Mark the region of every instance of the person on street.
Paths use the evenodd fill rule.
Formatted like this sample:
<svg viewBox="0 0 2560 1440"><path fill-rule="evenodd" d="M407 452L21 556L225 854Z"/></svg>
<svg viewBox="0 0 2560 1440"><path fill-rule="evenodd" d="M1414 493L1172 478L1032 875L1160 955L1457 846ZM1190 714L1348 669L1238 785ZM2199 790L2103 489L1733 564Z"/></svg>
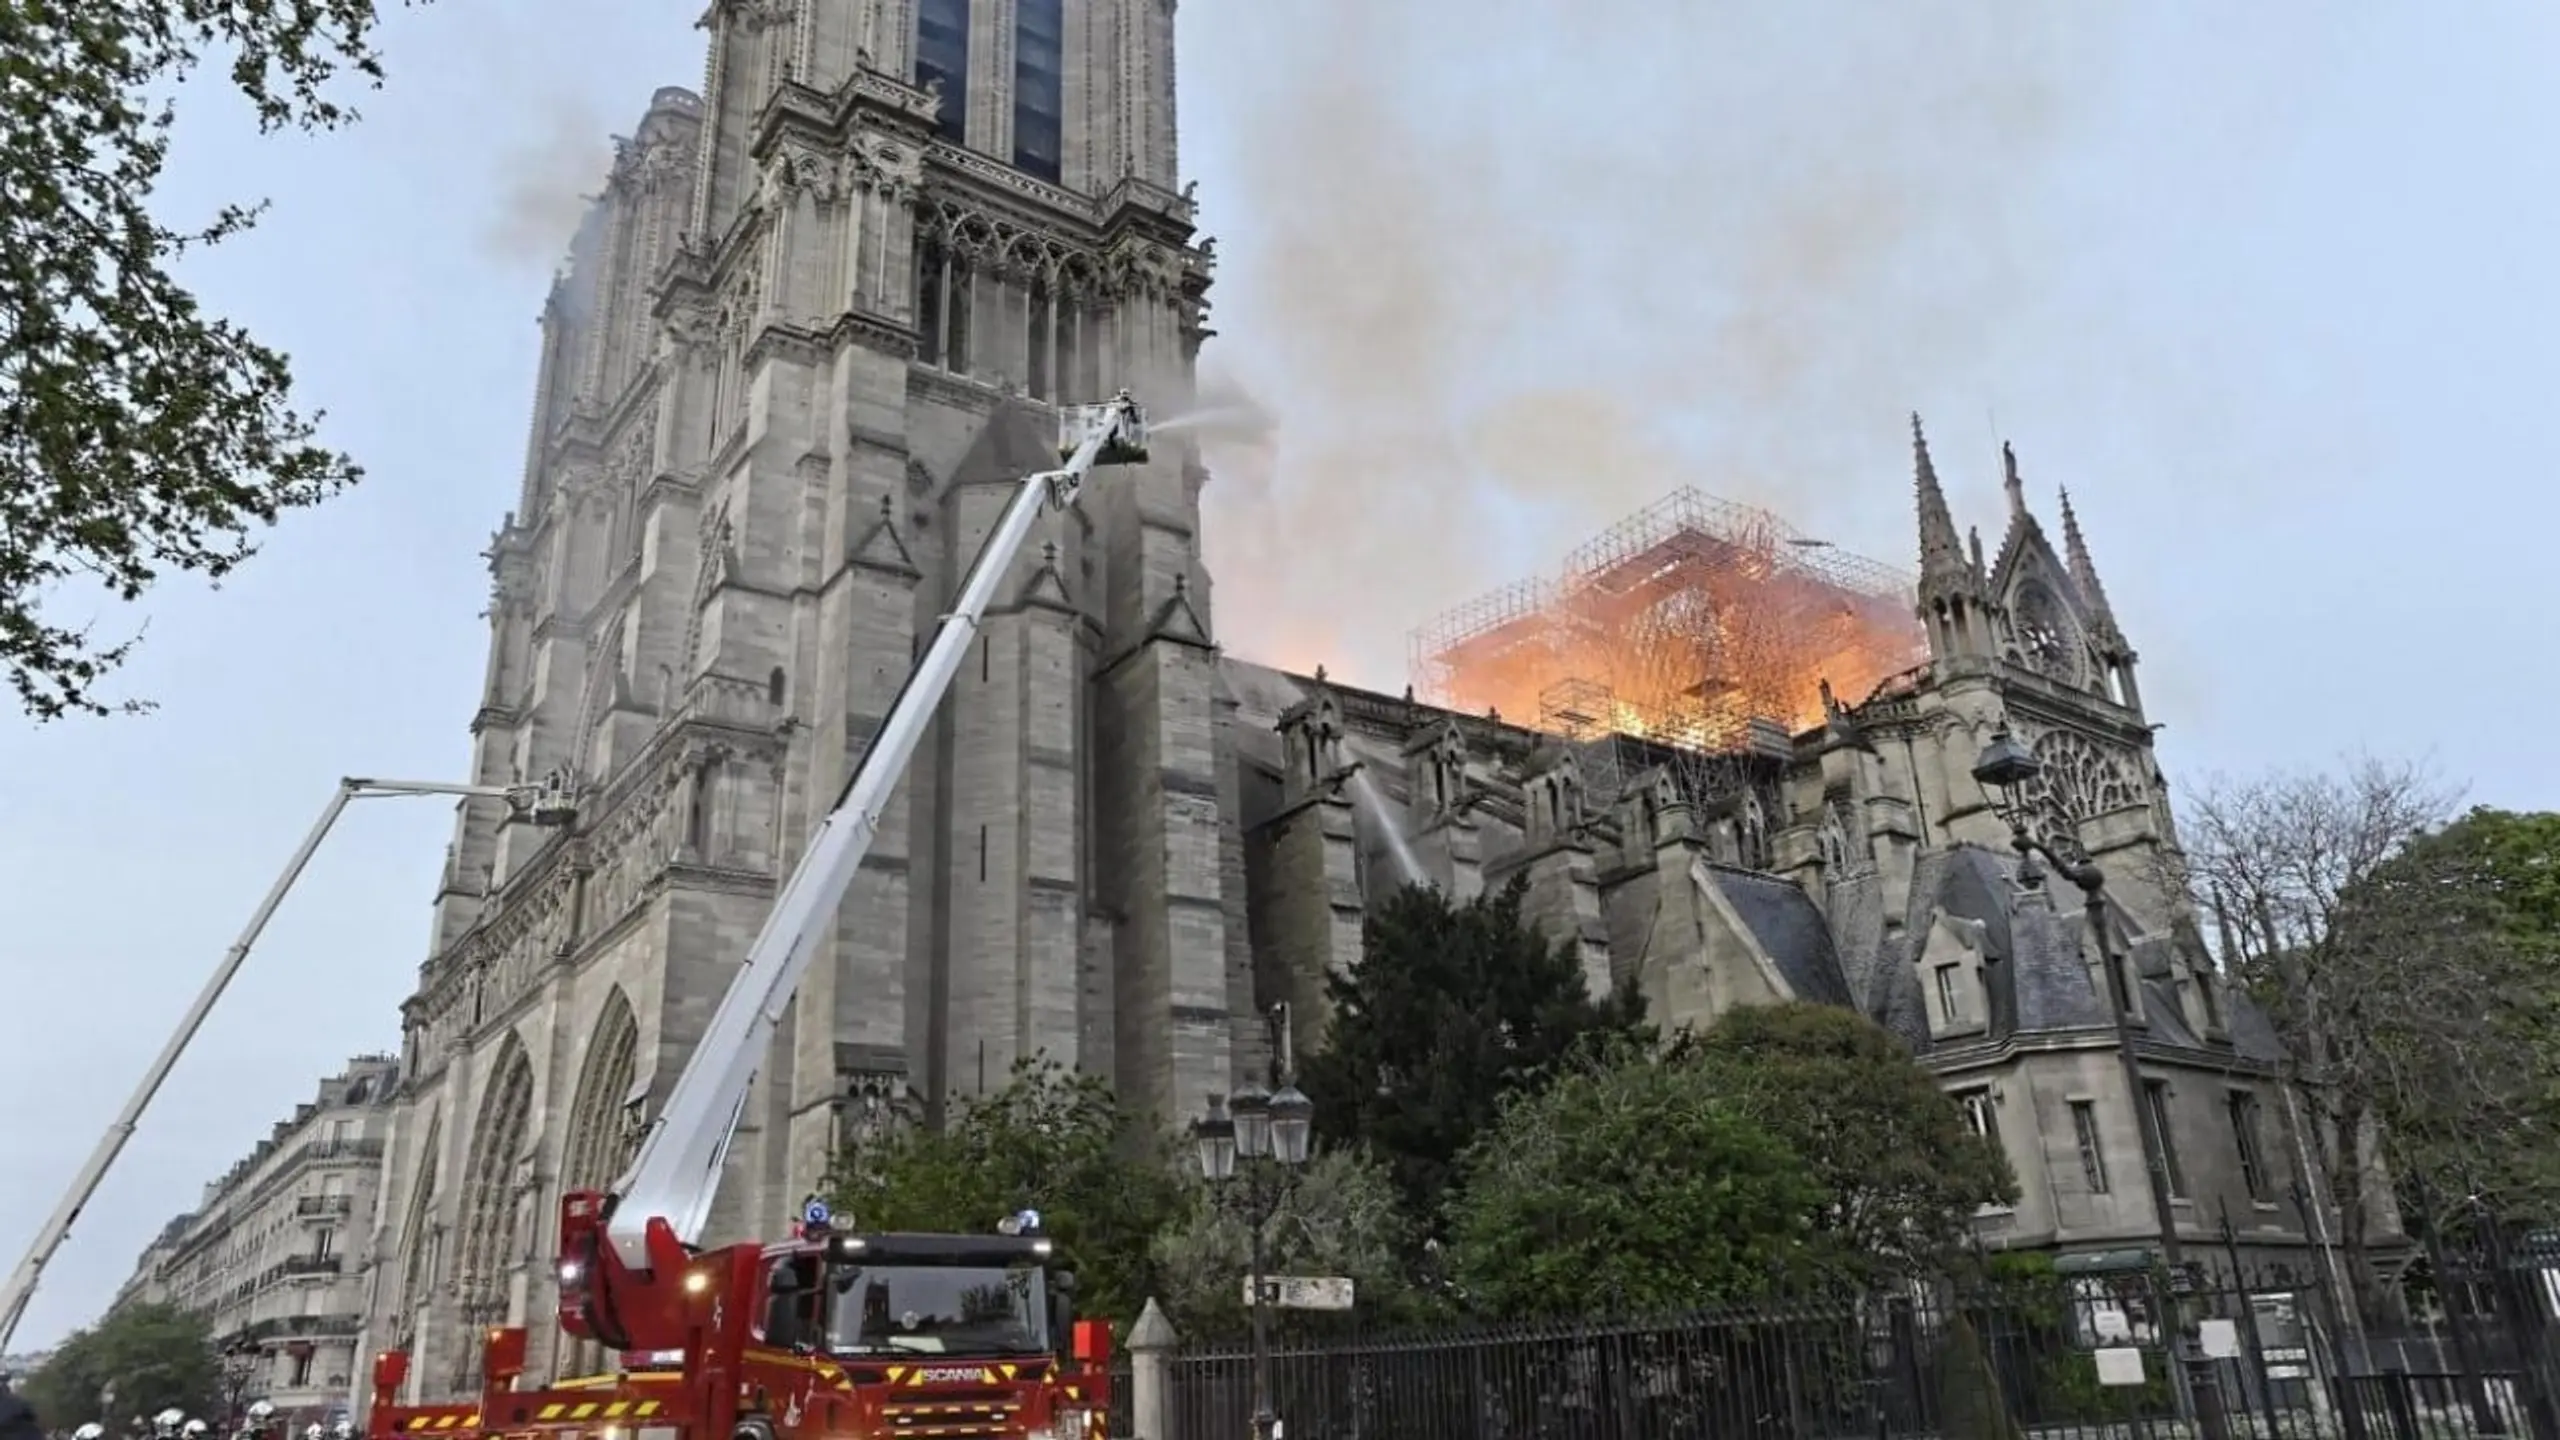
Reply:
<svg viewBox="0 0 2560 1440"><path fill-rule="evenodd" d="M31 1405L15 1392L12 1376L0 1371L0 1440L45 1440L44 1432Z"/></svg>

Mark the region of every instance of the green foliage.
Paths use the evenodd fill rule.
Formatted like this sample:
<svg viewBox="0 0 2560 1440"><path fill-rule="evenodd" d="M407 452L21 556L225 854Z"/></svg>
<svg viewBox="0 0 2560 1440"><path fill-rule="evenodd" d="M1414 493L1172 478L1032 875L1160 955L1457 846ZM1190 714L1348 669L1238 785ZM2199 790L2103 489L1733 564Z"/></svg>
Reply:
<svg viewBox="0 0 2560 1440"><path fill-rule="evenodd" d="M1329 1142L1366 1147L1385 1161L1408 1214L1426 1231L1436 1230L1461 1154L1494 1124L1505 1097L1533 1085L1582 1048L1608 1037L1643 1035L1643 1001L1632 988L1604 1003L1592 1002L1570 947L1548 944L1521 916L1526 881L1456 906L1434 888L1408 886L1368 916L1361 966L1327 981L1333 1010L1325 1048L1305 1063L1300 1084L1315 1102L1318 1133Z"/></svg>
<svg viewBox="0 0 2560 1440"><path fill-rule="evenodd" d="M2364 983L2338 1005L2342 1025L2352 1025L2362 1039L2363 1076L2386 1123L2386 1143L2403 1180L2432 1196L2483 1196L2513 1220L2560 1217L2560 813L2520 814L2481 808L2438 830L2418 836L2344 892L2338 912L2339 951ZM2421 1203L2418 1224L2435 1219Z"/></svg>
<svg viewBox="0 0 2560 1440"><path fill-rule="evenodd" d="M75 1333L59 1347L43 1367L22 1380L18 1388L49 1432L66 1433L82 1424L100 1420L114 1430L123 1421L174 1407L196 1417L218 1416L222 1391L220 1365L207 1324L195 1314L168 1305L136 1304L114 1310L93 1327ZM101 1394L110 1383L114 1386L113 1415L101 1414Z"/></svg>
<svg viewBox="0 0 2560 1440"><path fill-rule="evenodd" d="M1170 1146L1121 1108L1106 1082L1036 1056L1016 1063L1004 1088L962 1104L945 1129L898 1128L840 1155L829 1189L847 1224L868 1231L983 1232L1019 1209L1037 1209L1064 1265L1076 1272L1080 1313L1132 1321L1157 1283L1150 1250L1156 1235L1186 1214L1186 1198Z"/></svg>
<svg viewBox="0 0 2560 1440"><path fill-rule="evenodd" d="M331 129L355 117L325 91L344 72L377 84L383 72L370 47L375 0L136 0L86 4L31 0L0 7L0 268L0 660L24 710L39 719L109 711L96 687L129 653L132 641L107 644L44 617L45 600L66 580L85 580L130 603L169 570L219 578L252 553L251 530L331 495L360 476L350 460L313 443L318 418L296 413L286 359L202 308L169 271L183 253L247 230L257 208L228 206L200 229L174 229L154 217L150 202L167 160L175 117L170 96L210 52L230 56L229 81L267 128Z"/></svg>
<svg viewBox="0 0 2560 1440"><path fill-rule="evenodd" d="M1815 1219L1826 1196L1788 1146L1717 1091L1713 1075L1702 1066L1659 1064L1638 1045L1621 1044L1605 1059L1570 1069L1543 1090L1516 1096L1466 1158L1466 1184L1451 1201L1452 1274L1469 1305L1502 1317L1660 1313L1763 1296L1809 1279Z"/></svg>
<svg viewBox="0 0 2560 1440"><path fill-rule="evenodd" d="M2026 1372L2010 1379L2032 1396L2027 1408L2033 1421L2041 1426L2119 1424L2168 1412L2173 1398L2166 1357L2155 1349L2145 1354L2145 1382L2139 1386L2112 1386L2101 1383L2094 1354L2081 1348L2072 1327L2074 1304L2070 1278L2059 1273L2051 1256L2040 1252L1998 1252L1986 1258L1986 1287L1976 1298L1981 1312L1997 1317L1996 1331L2010 1342L2001 1351L2001 1364L2021 1366ZM2153 1276L2154 1296L2167 1278L2163 1273Z"/></svg>
<svg viewBox="0 0 2560 1440"><path fill-rule="evenodd" d="M1270 1273L1349 1277L1354 1282L1357 1307L1348 1317L1313 1319L1314 1325L1395 1323L1419 1318L1423 1307L1405 1272L1410 1230L1385 1167L1362 1152L1335 1149L1315 1155L1287 1191L1266 1232L1266 1264ZM1180 1334L1195 1339L1242 1334L1249 1321L1240 1283L1250 1267L1250 1230L1233 1205L1221 1206L1205 1181L1189 1185L1190 1210L1179 1225L1158 1237L1154 1253L1160 1300ZM1309 1317L1295 1317L1301 1329L1309 1328ZM1254 1183L1254 1178L1240 1176L1233 1184Z"/></svg>
<svg viewBox="0 0 2560 1440"><path fill-rule="evenodd" d="M1735 1008L1704 1032L1682 1037L1670 1062L1700 1068L1707 1088L1784 1142L1830 1200L1815 1225L1823 1272L1832 1282L1863 1287L1939 1273L1968 1249L1970 1217L1984 1204L2014 1202L2018 1189L2003 1154L1970 1131L1958 1106L1898 1040L1859 1015L1836 1007L1800 1002Z"/></svg>

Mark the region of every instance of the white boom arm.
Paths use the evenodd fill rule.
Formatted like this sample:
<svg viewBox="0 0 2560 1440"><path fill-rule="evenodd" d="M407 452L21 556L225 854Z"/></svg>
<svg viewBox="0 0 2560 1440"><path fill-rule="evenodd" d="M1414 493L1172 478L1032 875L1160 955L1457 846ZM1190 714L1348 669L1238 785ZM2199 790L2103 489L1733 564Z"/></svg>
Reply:
<svg viewBox="0 0 2560 1440"><path fill-rule="evenodd" d="M4 1352L48 1265L138 1127L142 1115L246 959L247 955L349 803L358 798L436 796L506 799L519 817L548 826L566 825L572 816L565 793L553 787L500 787L348 777L344 779L187 1012L85 1164L0 1293L0 1352Z"/></svg>
<svg viewBox="0 0 2560 1440"><path fill-rule="evenodd" d="M1107 403L1070 409L1061 416L1062 469L1026 476L967 573L955 602L893 700L877 733L783 886L731 985L616 1187L607 1233L623 1265L645 1274L650 1267L644 1241L648 1220L661 1217L687 1246L698 1243L715 1195L728 1144L778 1024L878 830L882 812L953 680L997 591L1045 509L1071 507L1095 465L1136 463L1146 459L1145 419L1136 402L1124 391Z"/></svg>

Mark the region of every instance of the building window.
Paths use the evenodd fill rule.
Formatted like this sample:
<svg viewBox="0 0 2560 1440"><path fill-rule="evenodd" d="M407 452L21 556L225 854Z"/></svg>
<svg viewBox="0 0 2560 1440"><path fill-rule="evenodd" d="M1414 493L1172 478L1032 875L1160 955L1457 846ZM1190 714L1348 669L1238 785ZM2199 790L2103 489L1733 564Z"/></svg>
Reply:
<svg viewBox="0 0 2560 1440"><path fill-rule="evenodd" d="M291 1355L290 1377L287 1383L289 1388L302 1388L310 1385L314 1358L313 1352L307 1348L297 1348Z"/></svg>
<svg viewBox="0 0 2560 1440"><path fill-rule="evenodd" d="M919 249L917 271L916 320L920 360L956 374L966 374L970 364L971 272L964 257L958 256L939 240L927 240Z"/></svg>
<svg viewBox="0 0 2560 1440"><path fill-rule="evenodd" d="M1064 0L1017 0L1014 91L1014 166L1020 170L1053 183L1062 179Z"/></svg>
<svg viewBox="0 0 2560 1440"><path fill-rule="evenodd" d="M939 86L941 106L937 119L938 134L955 144L965 143L969 57L969 0L920 0L913 83L921 87Z"/></svg>
<svg viewBox="0 0 2560 1440"><path fill-rule="evenodd" d="M2074 1134L2085 1182L2091 1194L2109 1194L2110 1186L2093 1101L2071 1101L2070 1108Z"/></svg>
<svg viewBox="0 0 2560 1440"><path fill-rule="evenodd" d="M2001 1149L2001 1143L1996 1114L1996 1104L1991 1089L1983 1088L1958 1093L1956 1097L1964 1112L1968 1128L1975 1134L1991 1144L1994 1149Z"/></svg>
<svg viewBox="0 0 2560 1440"><path fill-rule="evenodd" d="M1029 293L1028 308L1028 390L1034 399L1056 400L1055 377L1055 330L1056 296L1045 280L1035 280Z"/></svg>
<svg viewBox="0 0 2560 1440"><path fill-rule="evenodd" d="M326 1260L334 1254L334 1230L327 1228L320 1228L313 1233L312 1254L315 1259Z"/></svg>
<svg viewBox="0 0 2560 1440"><path fill-rule="evenodd" d="M2247 1191L2253 1200L2264 1200L2271 1191L2271 1179L2262 1142L2258 1102L2253 1093L2235 1090L2228 1097L2229 1112Z"/></svg>
<svg viewBox="0 0 2560 1440"><path fill-rule="evenodd" d="M1946 964L1936 968L1936 985L1942 1025L1951 1026L1963 1020L1957 964Z"/></svg>
<svg viewBox="0 0 2560 1440"><path fill-rule="evenodd" d="M2150 1081L2144 1084L2144 1101L2172 1198L2184 1197L2188 1191L2175 1144L2166 1082Z"/></svg>
<svg viewBox="0 0 2560 1440"><path fill-rule="evenodd" d="M2117 1009L2130 1019L2139 1019L2134 999L2133 983L2128 957L2107 952L2102 958L2112 999Z"/></svg>

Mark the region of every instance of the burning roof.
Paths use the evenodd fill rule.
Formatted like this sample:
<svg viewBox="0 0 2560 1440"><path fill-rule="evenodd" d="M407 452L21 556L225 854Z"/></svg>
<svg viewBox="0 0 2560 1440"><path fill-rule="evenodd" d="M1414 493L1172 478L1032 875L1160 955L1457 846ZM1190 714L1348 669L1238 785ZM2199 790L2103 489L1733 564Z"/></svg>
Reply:
<svg viewBox="0 0 2560 1440"><path fill-rule="evenodd" d="M1683 488L1570 553L1559 576L1519 581L1443 615L1413 636L1414 681L1418 696L1453 710L1486 712L1579 740L1615 732L1706 751L1740 749L1756 717L1798 732L1822 719L1821 686L1852 702L1925 658L1925 639L1914 617L1911 580L1894 569L1806 538L1773 514Z"/></svg>

